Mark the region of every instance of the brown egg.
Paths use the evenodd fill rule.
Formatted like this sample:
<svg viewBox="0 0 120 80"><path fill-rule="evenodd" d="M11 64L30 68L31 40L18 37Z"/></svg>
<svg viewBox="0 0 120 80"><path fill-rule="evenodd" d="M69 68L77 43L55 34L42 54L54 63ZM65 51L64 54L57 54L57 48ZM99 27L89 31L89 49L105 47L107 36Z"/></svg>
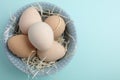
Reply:
<svg viewBox="0 0 120 80"><path fill-rule="evenodd" d="M52 15L54 16L50 16L44 21L51 26L53 30L55 39L57 39L60 35L61 37L62 32L63 33L65 29L65 23L63 19L62 17L61 19L61 17L57 15Z"/></svg>
<svg viewBox="0 0 120 80"><path fill-rule="evenodd" d="M46 59L43 61L55 61L61 58L65 55L66 51L64 47L60 44L58 42L54 41L52 46L49 50L45 51L41 51L37 50L37 55L38 55L40 59Z"/></svg>
<svg viewBox="0 0 120 80"><path fill-rule="evenodd" d="M37 22L43 21L41 19L40 13L39 15L38 11L34 8L36 7L30 7L26 9L21 16L19 21L19 25L20 29L22 32L22 33L27 34L28 30L30 26L31 25Z"/></svg>
<svg viewBox="0 0 120 80"><path fill-rule="evenodd" d="M29 41L27 36L25 35L17 35L15 36L14 36L8 39L8 47L12 53L18 56L19 57L28 57L34 52L36 52L36 50L31 44Z"/></svg>

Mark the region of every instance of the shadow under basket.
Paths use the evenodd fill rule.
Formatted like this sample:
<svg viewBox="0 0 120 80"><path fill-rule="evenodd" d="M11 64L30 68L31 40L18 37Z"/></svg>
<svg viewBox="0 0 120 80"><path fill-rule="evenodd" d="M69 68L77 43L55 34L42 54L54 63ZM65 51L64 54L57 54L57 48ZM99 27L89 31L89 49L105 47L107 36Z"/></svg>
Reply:
<svg viewBox="0 0 120 80"><path fill-rule="evenodd" d="M12 54L10 50L8 49L7 45L7 41L9 38L10 37L14 35L15 34L14 30L15 32L15 29L18 29L15 27L18 27L18 22L20 17L24 10L28 8L29 7L33 6L37 8L37 9L41 9L42 7L43 11L48 10L53 11L55 13L62 15L61 17L64 17L62 18L66 21L64 22L70 21L72 21L66 24L66 28L64 32L65 38L65 40L69 40L71 42L68 45L66 55L61 59L55 63L55 64L57 68L53 67L54 66L47 68L46 69L45 67L44 72L40 71L38 72L37 76L42 76L52 74L58 71L63 68L64 68L64 66L68 64L71 60L74 54L74 53L76 46L76 34L75 27L72 20L70 18L67 13L60 8L53 4L45 2L38 2L36 3L29 4L19 9L10 19L5 29L3 36L3 41L2 43L4 47L5 51L5 52L7 55L9 59L13 64L14 65L19 69L27 74L30 74L31 75L30 71L27 69L27 65L24 63L22 62L24 61L20 60L22 59ZM35 71L34 69L34 74L37 70Z"/></svg>

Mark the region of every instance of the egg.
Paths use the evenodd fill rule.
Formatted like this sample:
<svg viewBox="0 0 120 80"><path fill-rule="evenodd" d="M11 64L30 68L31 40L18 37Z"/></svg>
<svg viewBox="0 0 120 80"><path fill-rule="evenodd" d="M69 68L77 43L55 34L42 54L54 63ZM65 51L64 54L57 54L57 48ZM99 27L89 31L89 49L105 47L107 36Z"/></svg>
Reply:
<svg viewBox="0 0 120 80"><path fill-rule="evenodd" d="M39 22L37 23L36 23L30 26L29 30L28 31L28 37L33 46L42 51L49 49L52 45L54 39L53 32L51 28L47 23L43 22Z"/></svg>
<svg viewBox="0 0 120 80"><path fill-rule="evenodd" d="M52 46L49 50L45 51L41 51L37 50L37 54L40 59L44 59L44 61L55 61L61 58L65 55L66 51L64 47L60 44L58 42L54 41Z"/></svg>
<svg viewBox="0 0 120 80"><path fill-rule="evenodd" d="M20 30L23 32L21 33L27 34L28 32L28 28L29 30L30 25L34 24L34 23L42 21L41 18L41 17L37 10L33 7L30 7L26 9L21 16L18 24L19 24Z"/></svg>
<svg viewBox="0 0 120 80"><path fill-rule="evenodd" d="M45 20L46 23L50 25L53 30L55 39L56 39L60 36L62 36L60 35L64 32L65 28L65 24L66 25L64 20L63 19L63 18L58 15L52 15L54 16L50 16L46 19Z"/></svg>
<svg viewBox="0 0 120 80"><path fill-rule="evenodd" d="M36 53L36 49L33 47L29 41L27 36L25 35L15 35L17 36L13 36L8 39L8 47L11 52L19 57L25 57L23 58L28 57L34 52Z"/></svg>

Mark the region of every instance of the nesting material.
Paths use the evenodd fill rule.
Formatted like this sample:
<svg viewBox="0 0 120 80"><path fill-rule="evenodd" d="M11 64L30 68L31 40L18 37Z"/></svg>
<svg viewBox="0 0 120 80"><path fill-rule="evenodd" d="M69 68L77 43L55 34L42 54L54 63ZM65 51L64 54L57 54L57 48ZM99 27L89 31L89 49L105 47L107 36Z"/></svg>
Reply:
<svg viewBox="0 0 120 80"><path fill-rule="evenodd" d="M55 61L51 62L53 61L49 62L43 60L45 59L42 60L36 55L34 56L28 60L28 58L22 58L22 61L26 64L31 68L34 70L36 69L39 70L37 71L42 70L47 67L51 67L54 63L55 65Z"/></svg>

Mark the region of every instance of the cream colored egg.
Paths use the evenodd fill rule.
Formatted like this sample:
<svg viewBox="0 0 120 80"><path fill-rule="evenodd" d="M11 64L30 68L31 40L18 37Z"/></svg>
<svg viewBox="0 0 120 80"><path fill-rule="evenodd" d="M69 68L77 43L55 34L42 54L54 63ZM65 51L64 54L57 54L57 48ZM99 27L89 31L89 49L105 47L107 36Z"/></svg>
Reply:
<svg viewBox="0 0 120 80"><path fill-rule="evenodd" d="M58 42L54 41L52 46L49 50L45 51L41 51L37 50L37 54L40 59L45 59L45 61L55 61L61 58L65 55L66 51L64 47L60 44Z"/></svg>
<svg viewBox="0 0 120 80"><path fill-rule="evenodd" d="M30 26L29 30L28 31L28 36L30 41L33 45L33 46L42 51L44 51L48 49L52 46L54 38L52 29L51 28L47 23L43 22L40 22L36 23Z"/></svg>
<svg viewBox="0 0 120 80"><path fill-rule="evenodd" d="M55 39L56 39L60 36L62 36L60 35L64 32L65 28L65 22L62 17L61 17L57 15L52 15L54 16L49 16L45 21L46 23L50 25L53 30Z"/></svg>
<svg viewBox="0 0 120 80"><path fill-rule="evenodd" d="M25 35L17 35L15 36L14 36L8 39L8 47L12 53L18 56L19 57L28 57L34 52L36 52L36 50L31 44L29 41L27 36Z"/></svg>
<svg viewBox="0 0 120 80"><path fill-rule="evenodd" d="M37 10L33 7L30 7L26 9L21 16L19 21L19 25L20 29L22 32L22 33L27 34L28 33L28 29L30 26L31 25L37 22L43 21L41 19L41 17Z"/></svg>

